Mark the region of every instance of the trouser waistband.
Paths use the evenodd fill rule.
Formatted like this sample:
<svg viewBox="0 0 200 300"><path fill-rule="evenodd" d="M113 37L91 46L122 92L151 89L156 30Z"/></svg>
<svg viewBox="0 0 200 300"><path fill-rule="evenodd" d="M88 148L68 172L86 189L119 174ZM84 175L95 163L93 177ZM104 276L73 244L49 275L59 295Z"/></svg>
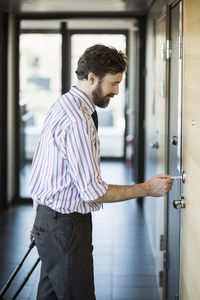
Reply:
<svg viewBox="0 0 200 300"><path fill-rule="evenodd" d="M39 203L37 210L40 210L41 212L45 212L52 216L52 217L56 219L57 218L66 218L79 219L83 219L91 217L91 213L83 214L76 212L65 214L61 214L63 213L58 212L47 206L41 205Z"/></svg>

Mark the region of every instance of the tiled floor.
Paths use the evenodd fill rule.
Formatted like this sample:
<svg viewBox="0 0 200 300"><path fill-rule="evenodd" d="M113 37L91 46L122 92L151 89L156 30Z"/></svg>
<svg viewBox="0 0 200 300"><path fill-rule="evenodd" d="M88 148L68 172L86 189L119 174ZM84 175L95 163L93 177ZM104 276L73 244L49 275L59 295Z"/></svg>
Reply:
<svg viewBox="0 0 200 300"><path fill-rule="evenodd" d="M157 290L154 271L154 263L149 244L142 208L138 205L136 200L132 200L126 202L114 204L107 204L102 211L93 213L93 232L95 283L97 300L158 300ZM12 208L1 221L0 228L0 286L2 286L10 274L19 262L27 250L29 244L28 233L31 221L32 207L25 205ZM109 162L102 163L102 171L103 177L108 183L119 184L129 184L130 180L129 171L123 163ZM5 296L5 299L10 300L14 292L37 258L37 250L34 248L15 280ZM39 275L39 267L37 267L17 299L35 299Z"/></svg>

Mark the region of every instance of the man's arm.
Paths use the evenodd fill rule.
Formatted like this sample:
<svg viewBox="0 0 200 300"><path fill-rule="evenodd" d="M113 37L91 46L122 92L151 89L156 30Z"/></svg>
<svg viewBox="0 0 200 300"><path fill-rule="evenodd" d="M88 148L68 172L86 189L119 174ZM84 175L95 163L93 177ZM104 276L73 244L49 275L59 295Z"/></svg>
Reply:
<svg viewBox="0 0 200 300"><path fill-rule="evenodd" d="M161 175L157 175L153 177L148 181L140 184L131 185L127 186L115 185L109 185L107 190L105 194L101 197L91 202L98 203L107 203L118 202L128 200L130 199L143 197L150 196L158 197L166 195L166 193L170 191L172 186L173 181L169 175L163 174Z"/></svg>

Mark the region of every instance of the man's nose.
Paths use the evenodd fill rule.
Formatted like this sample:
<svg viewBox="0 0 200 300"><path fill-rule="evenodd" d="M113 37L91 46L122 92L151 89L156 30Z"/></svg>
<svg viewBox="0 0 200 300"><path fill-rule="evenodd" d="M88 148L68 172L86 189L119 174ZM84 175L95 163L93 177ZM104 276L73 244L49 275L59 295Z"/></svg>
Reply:
<svg viewBox="0 0 200 300"><path fill-rule="evenodd" d="M113 93L116 95L119 93L119 86L118 85L114 87Z"/></svg>

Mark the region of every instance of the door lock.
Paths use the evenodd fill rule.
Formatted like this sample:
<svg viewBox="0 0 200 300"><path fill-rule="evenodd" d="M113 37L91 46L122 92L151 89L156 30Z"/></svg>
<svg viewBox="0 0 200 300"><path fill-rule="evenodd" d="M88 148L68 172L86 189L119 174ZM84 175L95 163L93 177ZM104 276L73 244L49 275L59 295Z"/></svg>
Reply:
<svg viewBox="0 0 200 300"><path fill-rule="evenodd" d="M175 146L178 144L178 137L177 136L173 136L171 141L172 145L176 145Z"/></svg>
<svg viewBox="0 0 200 300"><path fill-rule="evenodd" d="M159 147L159 143L157 142L153 143L150 143L149 147L150 145L150 148L154 149L158 149Z"/></svg>
<svg viewBox="0 0 200 300"><path fill-rule="evenodd" d="M173 202L173 206L175 209L184 208L185 208L185 204L184 197L181 197L181 200L174 200Z"/></svg>
<svg viewBox="0 0 200 300"><path fill-rule="evenodd" d="M182 175L178 176L171 176L171 179L174 179L172 180L177 179L181 179L184 184L185 182L186 175L185 171L182 171Z"/></svg>

